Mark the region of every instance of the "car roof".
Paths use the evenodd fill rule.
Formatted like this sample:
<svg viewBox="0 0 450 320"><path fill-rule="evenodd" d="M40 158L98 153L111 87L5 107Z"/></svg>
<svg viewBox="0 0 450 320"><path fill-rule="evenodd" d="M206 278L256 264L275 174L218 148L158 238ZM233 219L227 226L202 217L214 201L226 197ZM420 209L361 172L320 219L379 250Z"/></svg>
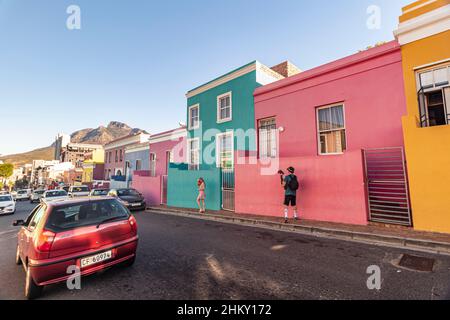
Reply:
<svg viewBox="0 0 450 320"><path fill-rule="evenodd" d="M111 197L92 198L90 197L80 197L78 198L61 199L57 200L44 201L49 207L54 208L67 205L78 205L101 201L108 200L115 200L115 198Z"/></svg>

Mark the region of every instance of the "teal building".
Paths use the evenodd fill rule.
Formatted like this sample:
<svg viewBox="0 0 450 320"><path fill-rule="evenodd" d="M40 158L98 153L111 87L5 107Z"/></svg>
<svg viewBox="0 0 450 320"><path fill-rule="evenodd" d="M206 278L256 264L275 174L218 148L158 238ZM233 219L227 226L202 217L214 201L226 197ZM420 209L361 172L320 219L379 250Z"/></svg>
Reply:
<svg viewBox="0 0 450 320"><path fill-rule="evenodd" d="M197 208L197 179L203 177L206 183L206 205L208 210L234 210L234 166L236 155L242 151L256 151L256 143L254 105L253 93L257 87L271 83L284 78L280 68L281 64L272 69L256 61L254 61L189 91L186 95L187 99L187 119L186 162L179 164L171 163L169 167L168 192L168 206L187 208Z"/></svg>

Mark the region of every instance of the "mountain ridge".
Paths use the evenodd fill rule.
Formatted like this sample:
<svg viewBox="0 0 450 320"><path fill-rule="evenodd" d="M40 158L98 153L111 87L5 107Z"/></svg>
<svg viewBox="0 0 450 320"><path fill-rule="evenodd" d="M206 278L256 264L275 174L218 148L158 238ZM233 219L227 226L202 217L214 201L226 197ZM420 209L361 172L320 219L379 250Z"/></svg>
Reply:
<svg viewBox="0 0 450 320"><path fill-rule="evenodd" d="M78 130L70 134L72 144L73 143L96 144L104 145L112 141L128 135L133 135L141 133L147 133L146 131L138 128L133 128L124 123L117 121L111 121L106 127L102 125L96 128L87 128ZM55 142L46 147L39 148L26 152L1 156L0 159L6 163L11 163L18 167L32 162L32 160L53 160L54 156L54 148Z"/></svg>

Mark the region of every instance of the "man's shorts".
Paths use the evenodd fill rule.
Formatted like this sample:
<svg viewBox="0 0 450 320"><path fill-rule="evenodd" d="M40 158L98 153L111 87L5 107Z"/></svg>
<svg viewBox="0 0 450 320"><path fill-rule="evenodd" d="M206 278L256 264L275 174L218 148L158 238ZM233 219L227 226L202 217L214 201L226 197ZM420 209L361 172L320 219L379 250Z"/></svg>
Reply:
<svg viewBox="0 0 450 320"><path fill-rule="evenodd" d="M287 206L291 205L292 206L296 206L296 196L292 195L285 195L284 205Z"/></svg>

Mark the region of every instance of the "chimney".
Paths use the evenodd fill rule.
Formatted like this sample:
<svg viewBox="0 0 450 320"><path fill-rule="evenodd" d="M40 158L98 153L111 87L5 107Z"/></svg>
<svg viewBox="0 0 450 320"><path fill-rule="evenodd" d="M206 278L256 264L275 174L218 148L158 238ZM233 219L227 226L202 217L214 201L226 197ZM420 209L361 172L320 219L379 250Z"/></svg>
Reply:
<svg viewBox="0 0 450 320"><path fill-rule="evenodd" d="M272 70L283 76L287 78L288 77L295 75L301 72L301 71L299 68L289 61L285 61L275 66L271 67Z"/></svg>

